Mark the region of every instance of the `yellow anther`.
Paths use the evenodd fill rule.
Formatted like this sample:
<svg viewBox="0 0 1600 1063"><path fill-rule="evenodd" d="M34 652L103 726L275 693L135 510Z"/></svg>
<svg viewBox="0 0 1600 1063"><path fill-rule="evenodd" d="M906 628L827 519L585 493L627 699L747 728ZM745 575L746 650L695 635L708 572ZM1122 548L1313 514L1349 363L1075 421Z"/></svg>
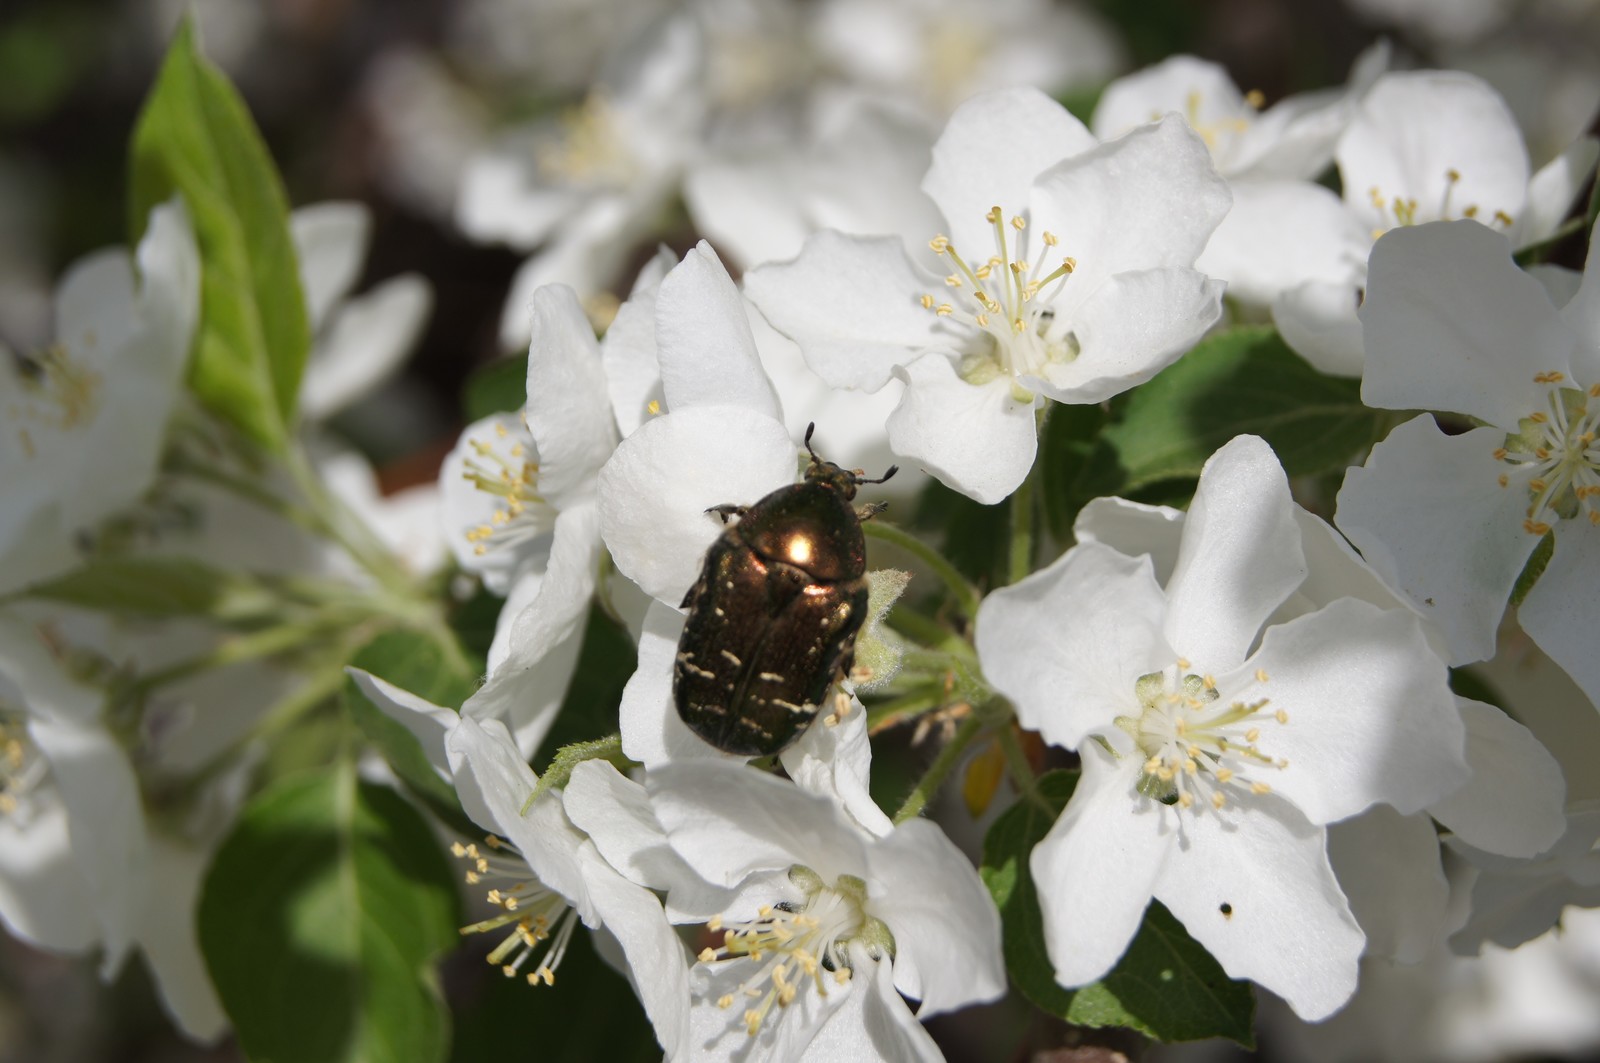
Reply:
<svg viewBox="0 0 1600 1063"><path fill-rule="evenodd" d="M1026 223L1024 219L1020 216L1013 216L1010 220L1011 227L1018 231L1022 231L1025 227Z"/></svg>
<svg viewBox="0 0 1600 1063"><path fill-rule="evenodd" d="M1042 240L1046 247L1054 247L1059 244L1059 240L1056 235L1049 231L1044 231L1042 235Z"/></svg>
<svg viewBox="0 0 1600 1063"><path fill-rule="evenodd" d="M1247 92L1244 97L1245 103L1251 108L1255 110L1260 110L1265 104L1265 97L1263 92L1258 89L1252 89Z"/></svg>
<svg viewBox="0 0 1600 1063"><path fill-rule="evenodd" d="M923 308L930 310L934 309L936 305L936 301L931 294L925 294L920 298L920 303Z"/></svg>
<svg viewBox="0 0 1600 1063"><path fill-rule="evenodd" d="M1267 783L1258 781L1250 784L1250 789L1253 794L1260 795L1264 795L1271 792L1271 788Z"/></svg>
<svg viewBox="0 0 1600 1063"><path fill-rule="evenodd" d="M1213 791L1210 799L1212 804L1215 809L1220 810L1226 805L1226 797L1224 793L1220 791Z"/></svg>
<svg viewBox="0 0 1600 1063"><path fill-rule="evenodd" d="M1269 681L1269 676L1265 669L1259 668L1254 673L1256 681L1260 683L1265 683Z"/></svg>
<svg viewBox="0 0 1600 1063"><path fill-rule="evenodd" d="M1289 717L1285 709L1280 708L1275 713L1276 720L1281 724L1287 724Z"/></svg>

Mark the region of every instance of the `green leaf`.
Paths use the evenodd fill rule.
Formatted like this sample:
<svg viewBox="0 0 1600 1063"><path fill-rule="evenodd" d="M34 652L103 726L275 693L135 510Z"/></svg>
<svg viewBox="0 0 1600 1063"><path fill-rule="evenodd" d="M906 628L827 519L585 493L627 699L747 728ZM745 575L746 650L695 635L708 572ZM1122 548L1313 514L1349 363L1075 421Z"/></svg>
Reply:
<svg viewBox="0 0 1600 1063"><path fill-rule="evenodd" d="M528 359L526 354L496 360L474 371L463 388L462 401L465 416L468 421L476 421L496 413L516 412L525 405Z"/></svg>
<svg viewBox="0 0 1600 1063"><path fill-rule="evenodd" d="M475 691L484 666L484 661L470 657L454 642L447 645L425 632L407 629L398 629L381 633L356 652L351 664L438 705L458 707Z"/></svg>
<svg viewBox="0 0 1600 1063"><path fill-rule="evenodd" d="M451 869L421 815L392 790L359 781L347 763L335 769L284 779L255 797L219 849L204 885L197 917L200 944L212 979L247 1057L262 1063L423 1063L444 1059L450 1043L449 1020L431 969L435 957L458 942L457 894Z"/></svg>
<svg viewBox="0 0 1600 1063"><path fill-rule="evenodd" d="M242 623L271 617L280 607L279 599L267 586L242 572L217 570L201 563L178 557L130 556L94 558L64 575L27 589L26 595L97 610L158 618L204 616L226 623Z"/></svg>
<svg viewBox="0 0 1600 1063"><path fill-rule="evenodd" d="M201 55L191 19L181 24L139 118L131 146L130 226L136 238L144 229L151 208L181 193L196 233L202 259L201 319L190 366L190 385L209 408L267 449L281 450L289 437L310 337L282 181L247 109L227 78Z"/></svg>
<svg viewBox="0 0 1600 1063"><path fill-rule="evenodd" d="M1254 1000L1248 983L1229 980L1218 964L1159 902L1151 901L1142 925L1117 966L1100 981L1074 990L1057 985L1046 949L1037 892L1027 864L1033 847L1045 836L1072 794L1078 773L1055 770L1038 779L1038 790L1048 808L1025 799L999 816L985 838L981 874L1003 916L1003 950L1011 977L1019 991L1042 1010L1079 1026L1125 1026L1162 1041L1186 1041L1221 1036L1251 1047Z"/></svg>
<svg viewBox="0 0 1600 1063"><path fill-rule="evenodd" d="M1085 489L1087 484L1097 479L1094 463L1097 459L1104 463L1107 457L1114 466L1115 459L1109 448L1097 442L1106 422L1106 411L1102 406L1056 404L1051 407L1041 438L1039 450L1041 498L1046 524L1053 538L1060 544L1071 544L1073 522L1085 502L1099 494L1115 492L1121 480L1103 483L1104 490Z"/></svg>
<svg viewBox="0 0 1600 1063"><path fill-rule="evenodd" d="M1361 404L1359 380L1322 375L1293 353L1270 326L1239 327L1205 339L1176 363L1130 394L1116 423L1106 429L1102 438L1112 447L1123 473L1122 491L1131 491L1163 480L1196 478L1210 455L1240 433L1262 436L1273 448L1290 476L1307 476L1342 471L1380 436L1388 416Z"/></svg>

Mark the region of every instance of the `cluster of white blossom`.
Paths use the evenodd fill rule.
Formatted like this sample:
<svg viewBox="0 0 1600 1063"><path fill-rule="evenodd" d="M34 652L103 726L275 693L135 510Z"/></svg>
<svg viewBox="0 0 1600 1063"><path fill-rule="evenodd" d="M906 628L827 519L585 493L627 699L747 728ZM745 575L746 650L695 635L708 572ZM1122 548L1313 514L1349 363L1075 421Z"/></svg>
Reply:
<svg viewBox="0 0 1600 1063"><path fill-rule="evenodd" d="M550 53L550 68L604 69L571 108L501 134L462 166L454 218L465 235L531 252L507 299L500 335L528 351L523 405L465 428L432 486L389 497L325 422L399 367L429 312L428 283L400 276L356 296L370 221L353 203L303 208L288 221L310 343L287 448L257 448L187 381L227 331L217 290L248 283L204 239L217 204L175 195L150 213L137 249L90 256L58 285L54 344L0 359L0 920L12 935L56 952L98 954L107 977L142 951L172 1018L194 1038L215 1039L237 1019L198 921L214 855L290 745L346 683L401 728L418 766L353 730L329 747L378 785L452 795L465 819L418 804L459 862L492 963L551 992L574 933L589 933L634 989L668 1060L941 1059L925 1019L1003 997L1021 976L995 882L925 809L943 783L988 744L1015 801L1047 819L1009 873L1031 881L1051 989L1077 990L1112 977L1157 901L1230 978L1252 982L1292 1011L1297 1037L1331 1052L1341 1021L1442 992L1443 978L1529 942L1600 901L1600 792L1592 768L1600 682L1600 233L1583 201L1600 145L1578 136L1536 170L1512 110L1485 80L1458 70L1394 70L1387 46L1365 52L1343 86L1266 103L1211 63L1181 55L1108 83L1085 122L1044 91L1106 80L1119 65L1109 33L1076 9L1020 0L983 6L982 35L959 0L785 4L707 0L685 5L551 5L623 41L602 56ZM754 760L717 749L685 726L673 678L688 657L689 595L730 514L795 483L807 466L811 422L818 452L875 474L897 461L896 510L870 520L870 604L851 668L795 745ZM1259 434L1211 438L1180 492L1082 499L1052 535L1040 506L1072 473L1044 452L1055 417L1122 417L1163 373L1242 330L1283 339L1276 356L1319 387L1356 389L1378 430L1360 453L1322 453L1340 479L1297 474ZM456 653L445 620L476 594L497 611L478 683L443 705L357 654L385 631L421 631ZM531 768L570 702L592 612L636 643L612 739L574 745ZM971 583L939 552L938 535L893 524L918 488L1007 508L1003 578ZM894 816L872 797L873 738L910 719L940 750ZM461 32L491 58L521 48L506 3L478 2ZM681 256L663 247L627 277L678 205L702 240ZM1564 686L1535 695L1495 677L1535 651ZM1440 1034L1396 1037L1396 1059L1459 1048L1461 1032L1436 1016ZM1583 273L1532 262L1559 237L1591 246ZM1076 773L1064 807L1039 790L1044 762ZM1246 397L1214 391L1178 398L1225 406Z"/></svg>

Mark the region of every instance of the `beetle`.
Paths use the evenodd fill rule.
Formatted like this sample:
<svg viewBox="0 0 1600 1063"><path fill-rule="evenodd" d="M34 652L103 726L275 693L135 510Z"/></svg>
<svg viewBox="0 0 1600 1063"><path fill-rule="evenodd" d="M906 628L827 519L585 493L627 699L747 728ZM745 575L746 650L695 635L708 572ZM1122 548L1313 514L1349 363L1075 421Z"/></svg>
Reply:
<svg viewBox="0 0 1600 1063"><path fill-rule="evenodd" d="M744 756L774 755L794 743L815 717L831 689L852 667L855 639L866 617L868 597L864 536L860 525L888 504L852 505L859 485L884 483L897 472L896 465L876 480L822 459L811 447L812 423L804 435L810 463L802 482L777 489L750 506L720 505L707 510L724 521L738 517L708 549L699 577L681 603L689 612L675 659L673 693L679 716L698 736L723 751Z"/></svg>

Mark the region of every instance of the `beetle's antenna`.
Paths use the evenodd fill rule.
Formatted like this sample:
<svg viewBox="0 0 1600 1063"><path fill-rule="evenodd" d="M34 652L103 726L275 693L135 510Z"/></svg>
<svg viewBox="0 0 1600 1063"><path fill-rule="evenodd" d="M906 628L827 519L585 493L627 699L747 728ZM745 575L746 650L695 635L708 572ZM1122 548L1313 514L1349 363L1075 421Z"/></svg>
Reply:
<svg viewBox="0 0 1600 1063"><path fill-rule="evenodd" d="M816 453L811 445L811 441L815 428L815 422L809 422L804 437L804 443L813 462L818 464L822 464L822 460Z"/></svg>
<svg viewBox="0 0 1600 1063"><path fill-rule="evenodd" d="M898 470L898 465L892 465L880 478L872 479L857 478L857 483L862 484L881 484L892 478Z"/></svg>

